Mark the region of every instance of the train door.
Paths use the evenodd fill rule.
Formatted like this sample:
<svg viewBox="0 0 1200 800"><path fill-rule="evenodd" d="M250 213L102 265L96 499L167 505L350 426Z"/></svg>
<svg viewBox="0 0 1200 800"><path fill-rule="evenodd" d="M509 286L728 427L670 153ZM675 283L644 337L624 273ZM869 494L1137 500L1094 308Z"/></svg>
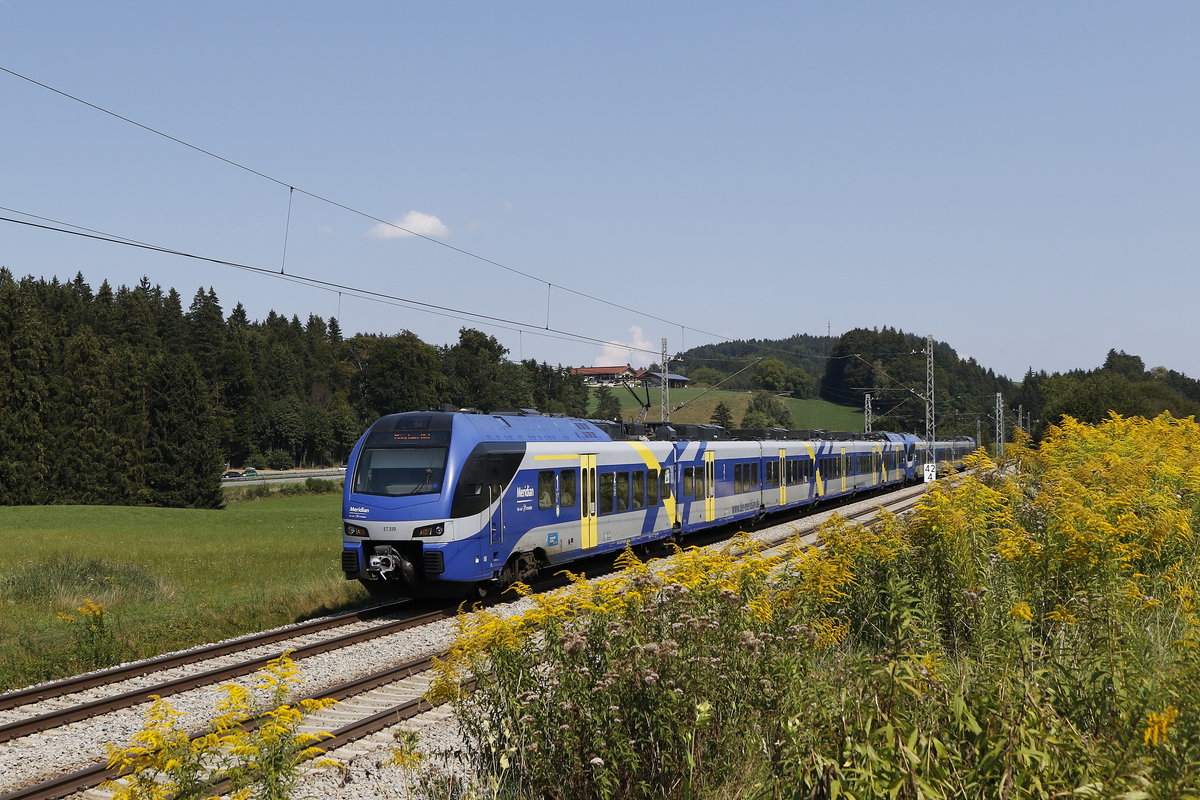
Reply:
<svg viewBox="0 0 1200 800"><path fill-rule="evenodd" d="M704 454L704 490L705 506L704 517L706 522L712 522L715 518L715 452L707 449Z"/></svg>
<svg viewBox="0 0 1200 800"><path fill-rule="evenodd" d="M581 548L586 549L596 548L598 542L597 501L597 483L596 454L581 454L580 480Z"/></svg>
<svg viewBox="0 0 1200 800"><path fill-rule="evenodd" d="M503 481L501 477L503 465L502 457L497 454L489 454L487 462L487 485L489 508L495 503L495 511L491 514L489 523L490 533L490 543L495 544L503 543L503 527L504 523L503 506Z"/></svg>
<svg viewBox="0 0 1200 800"><path fill-rule="evenodd" d="M779 490L778 497L778 502L781 507L786 506L787 502L787 463L786 459L787 451L781 447L778 452L778 463L776 472L776 476Z"/></svg>

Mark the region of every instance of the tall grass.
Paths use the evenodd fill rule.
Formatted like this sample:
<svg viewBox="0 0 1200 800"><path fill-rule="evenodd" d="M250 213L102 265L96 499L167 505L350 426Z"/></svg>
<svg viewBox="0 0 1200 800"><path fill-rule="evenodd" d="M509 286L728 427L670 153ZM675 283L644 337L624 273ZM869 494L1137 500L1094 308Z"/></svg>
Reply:
<svg viewBox="0 0 1200 800"><path fill-rule="evenodd" d="M78 608L86 602L105 607L103 621L113 641L110 662L142 657L287 623L351 605L365 598L358 585L345 581L340 571L339 500L335 495L306 494L234 503L224 510L69 506L0 508L0 631L0 691L98 666L81 657Z"/></svg>
<svg viewBox="0 0 1200 800"><path fill-rule="evenodd" d="M870 531L837 518L822 527L823 550L797 550L782 558L736 558L732 550L691 551L655 569L627 555L622 574L533 600L533 610L511 619L484 610L460 618L460 636L435 691L456 702L477 795L510 798L898 798L1195 797L1200 781L1200 637L1196 525L1200 511L1200 426L1165 416L1152 420L1114 418L1095 428L1067 421L1036 450L1018 442L1003 472L981 452L971 458L975 473L953 487L937 486L908 520L888 516ZM470 695L455 689L463 676L479 681Z"/></svg>

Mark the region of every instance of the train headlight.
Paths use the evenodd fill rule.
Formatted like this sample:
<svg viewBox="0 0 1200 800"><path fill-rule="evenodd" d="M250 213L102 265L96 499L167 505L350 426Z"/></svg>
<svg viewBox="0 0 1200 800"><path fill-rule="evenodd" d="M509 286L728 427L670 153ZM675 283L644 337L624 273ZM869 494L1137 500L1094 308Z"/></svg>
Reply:
<svg viewBox="0 0 1200 800"><path fill-rule="evenodd" d="M347 536L367 537L369 534L368 530L364 527L348 523L344 523L344 531Z"/></svg>
<svg viewBox="0 0 1200 800"><path fill-rule="evenodd" d="M424 526L416 529L412 532L414 537L434 537L444 535L444 522L432 525Z"/></svg>

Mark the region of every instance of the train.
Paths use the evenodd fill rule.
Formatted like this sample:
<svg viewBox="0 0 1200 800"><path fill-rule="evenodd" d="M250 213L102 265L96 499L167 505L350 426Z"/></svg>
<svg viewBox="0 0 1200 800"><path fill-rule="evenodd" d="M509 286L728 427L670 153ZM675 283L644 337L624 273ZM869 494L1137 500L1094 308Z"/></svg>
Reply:
<svg viewBox="0 0 1200 800"><path fill-rule="evenodd" d="M342 570L347 580L359 580L374 597L481 597L585 558L630 547L657 546L715 526L756 523L768 516L923 478L926 470L956 465L976 447L968 436L929 441L909 433L842 434L778 429L728 430L718 426L659 423L620 424L519 410L491 413L439 410L396 413L381 417L361 436L348 459L343 501Z"/></svg>

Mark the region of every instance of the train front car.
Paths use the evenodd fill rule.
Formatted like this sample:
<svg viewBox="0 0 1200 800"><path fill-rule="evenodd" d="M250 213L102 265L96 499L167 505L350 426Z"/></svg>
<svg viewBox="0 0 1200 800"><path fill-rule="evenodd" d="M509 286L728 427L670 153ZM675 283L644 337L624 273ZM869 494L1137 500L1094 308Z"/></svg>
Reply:
<svg viewBox="0 0 1200 800"><path fill-rule="evenodd" d="M608 442L609 437L592 424L579 420L536 416L490 415L444 412L410 412L385 416L372 425L356 446L349 460L344 494L342 567L347 579L359 579L373 596L477 596L536 567L510 557L517 532L505 517L505 508L530 498L516 497L517 492L534 490L512 485L531 442ZM505 574L506 566L518 574Z"/></svg>

